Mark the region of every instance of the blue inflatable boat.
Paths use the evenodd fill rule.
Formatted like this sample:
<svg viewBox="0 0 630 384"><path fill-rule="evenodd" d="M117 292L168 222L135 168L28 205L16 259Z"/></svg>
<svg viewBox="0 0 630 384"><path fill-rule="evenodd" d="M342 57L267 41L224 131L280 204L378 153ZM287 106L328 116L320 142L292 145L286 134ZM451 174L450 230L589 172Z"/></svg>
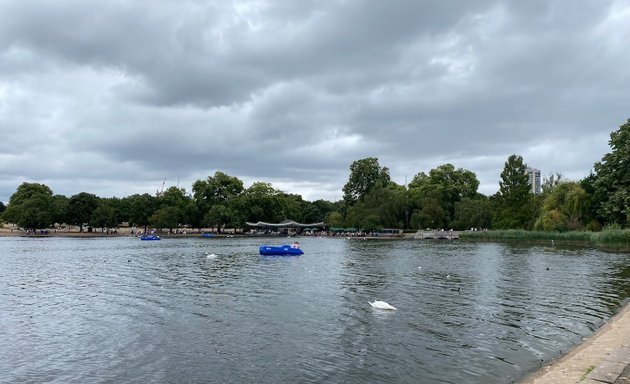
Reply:
<svg viewBox="0 0 630 384"><path fill-rule="evenodd" d="M294 248L289 245L275 246L270 246L264 245L259 248L260 255L269 256L287 256L302 255L303 251L298 248Z"/></svg>
<svg viewBox="0 0 630 384"><path fill-rule="evenodd" d="M161 240L159 236L151 235L144 235L139 238L142 240Z"/></svg>

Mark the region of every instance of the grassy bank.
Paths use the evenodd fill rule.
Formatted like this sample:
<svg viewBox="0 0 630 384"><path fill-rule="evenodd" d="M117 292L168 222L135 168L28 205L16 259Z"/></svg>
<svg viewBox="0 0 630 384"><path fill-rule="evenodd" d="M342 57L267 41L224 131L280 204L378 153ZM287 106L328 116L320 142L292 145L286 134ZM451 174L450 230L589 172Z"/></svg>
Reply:
<svg viewBox="0 0 630 384"><path fill-rule="evenodd" d="M460 233L460 239L468 240L491 241L514 241L537 242L547 242L552 240L559 243L588 245L608 249L630 251L630 229L606 229L600 232L575 231L567 232L554 232L515 230L472 231L468 231Z"/></svg>

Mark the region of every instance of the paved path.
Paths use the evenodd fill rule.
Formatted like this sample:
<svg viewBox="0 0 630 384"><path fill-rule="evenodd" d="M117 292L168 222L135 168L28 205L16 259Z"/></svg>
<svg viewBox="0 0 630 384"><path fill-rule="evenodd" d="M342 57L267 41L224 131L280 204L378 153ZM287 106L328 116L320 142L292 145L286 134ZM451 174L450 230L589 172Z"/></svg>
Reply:
<svg viewBox="0 0 630 384"><path fill-rule="evenodd" d="M560 384L569 383L600 384L604 383L613 384L630 384L630 304L628 304L615 316L611 319L592 336L559 360L527 378L521 383L525 384Z"/></svg>

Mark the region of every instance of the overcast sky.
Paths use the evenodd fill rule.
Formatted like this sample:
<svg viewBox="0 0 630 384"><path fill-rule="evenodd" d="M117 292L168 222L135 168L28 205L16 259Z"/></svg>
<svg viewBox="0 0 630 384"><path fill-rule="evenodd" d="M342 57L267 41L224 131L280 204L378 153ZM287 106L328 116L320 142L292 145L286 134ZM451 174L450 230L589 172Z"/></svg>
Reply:
<svg viewBox="0 0 630 384"><path fill-rule="evenodd" d="M83 191L106 197L155 192L162 187L179 186L190 192L192 183L221 171L244 181L246 188L256 181L270 182L276 188L301 195L307 200L340 200L352 161L375 156L399 185L446 162L474 172L481 183L480 193L495 194L505 161L512 154L521 155L529 166L541 169L543 177L557 171L573 181L584 177L609 149L609 134L630 118L630 1L583 0L357 1L353 0L195 1L0 0L0 201L6 202L22 182L46 183L55 193L69 196Z"/></svg>

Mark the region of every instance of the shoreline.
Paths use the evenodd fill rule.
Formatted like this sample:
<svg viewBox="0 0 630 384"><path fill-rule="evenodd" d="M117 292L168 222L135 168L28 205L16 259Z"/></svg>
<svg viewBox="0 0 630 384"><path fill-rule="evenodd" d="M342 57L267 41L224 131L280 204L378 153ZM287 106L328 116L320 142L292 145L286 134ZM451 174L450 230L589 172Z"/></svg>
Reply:
<svg viewBox="0 0 630 384"><path fill-rule="evenodd" d="M584 340L563 356L524 378L518 383L525 384L601 383L616 383L620 375L630 367L630 302L626 302L619 312L612 317L592 335Z"/></svg>
<svg viewBox="0 0 630 384"><path fill-rule="evenodd" d="M89 232L80 232L77 230L48 230L48 233L39 233L29 234L22 230L11 230L7 228L0 228L0 237L46 238L55 237L80 238L102 238L125 237L138 237L138 234L132 234L130 228L120 228L115 232L110 233L97 231ZM174 233L162 232L154 233L162 238L194 238L199 237L206 232L211 233L213 237L221 238L226 237L285 238L288 235L272 235L248 234L228 232L216 233L209 229L196 230L191 230L186 233ZM401 236L340 236L328 235L324 236L308 235L299 235L296 237L315 238L320 237L344 239L360 239L365 240L369 239L386 240L392 240L409 239L412 237L407 235Z"/></svg>

